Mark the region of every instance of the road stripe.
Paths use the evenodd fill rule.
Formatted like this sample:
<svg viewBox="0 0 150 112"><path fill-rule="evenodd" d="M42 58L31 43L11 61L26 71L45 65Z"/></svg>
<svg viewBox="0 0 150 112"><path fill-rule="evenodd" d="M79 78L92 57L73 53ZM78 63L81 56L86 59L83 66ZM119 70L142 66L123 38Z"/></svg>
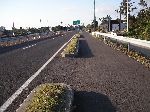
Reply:
<svg viewBox="0 0 150 112"><path fill-rule="evenodd" d="M36 46L36 44L31 45L30 47L30 45L26 47L23 48L23 50Z"/></svg>
<svg viewBox="0 0 150 112"><path fill-rule="evenodd" d="M4 112L12 103L22 92L33 80L33 79L37 77L44 68L49 64L60 51L70 42L73 37L67 42L54 54L42 67L33 75L18 89L4 104L0 107L0 112Z"/></svg>

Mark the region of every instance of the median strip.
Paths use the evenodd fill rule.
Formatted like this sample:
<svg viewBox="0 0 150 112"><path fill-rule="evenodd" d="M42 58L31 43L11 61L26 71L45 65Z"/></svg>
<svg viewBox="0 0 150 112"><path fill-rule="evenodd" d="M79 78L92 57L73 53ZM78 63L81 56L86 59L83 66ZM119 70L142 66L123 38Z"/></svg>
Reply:
<svg viewBox="0 0 150 112"><path fill-rule="evenodd" d="M79 40L80 34L77 34L73 36L70 42L66 47L61 54L62 57L76 57L78 55L79 47Z"/></svg>
<svg viewBox="0 0 150 112"><path fill-rule="evenodd" d="M43 84L35 88L28 96L17 110L16 112L48 112L70 112L73 100L73 91L70 86L62 83L46 83L48 84Z"/></svg>

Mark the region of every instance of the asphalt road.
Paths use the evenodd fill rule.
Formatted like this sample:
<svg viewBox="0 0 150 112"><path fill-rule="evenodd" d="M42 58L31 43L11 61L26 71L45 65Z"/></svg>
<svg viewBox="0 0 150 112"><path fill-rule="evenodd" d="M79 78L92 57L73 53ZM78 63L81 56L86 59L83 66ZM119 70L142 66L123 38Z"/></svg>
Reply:
<svg viewBox="0 0 150 112"><path fill-rule="evenodd" d="M23 83L39 69L58 49L72 37L75 33L76 32L68 32L66 35L53 37L54 38L49 38L42 40L35 41L11 47L5 48L1 48L0 55L0 106L19 88Z"/></svg>
<svg viewBox="0 0 150 112"><path fill-rule="evenodd" d="M46 67L29 85L16 99L9 107L5 112L14 112L24 100L33 89L37 86L44 83L65 83L70 85L75 91L74 106L74 112L149 112L150 108L150 70L144 67L145 66L130 58L126 55L118 51L113 49L89 35L88 33L84 32L81 39L80 43L79 56L76 58L61 58L59 55L55 57L53 61L49 63ZM39 52L35 52L31 47L31 52L28 48L28 53L24 54L22 53L18 56L13 56L13 58L17 58L19 63L21 57L25 54L27 59L24 60L24 65L20 64L19 68L24 68L24 73L20 72L16 75L17 79L13 79L13 75L5 75L7 76L5 80L12 79L19 83L14 83L17 89L21 85L19 80L26 80L31 74L27 72L34 71L34 72L44 63L45 63L50 56L49 56L53 50L49 48L54 45L50 45L46 42L51 40L43 41L42 47L49 49ZM11 61L7 60L8 64L8 70L10 69L9 66L11 66L13 71L17 74L17 68L15 71L15 65L11 65ZM9 84L7 85L12 86L7 89L9 93L9 89L13 88L13 85ZM40 46L37 51L43 50ZM47 54L46 51L50 53L47 55L42 55L43 53ZM25 66L25 63L29 63L28 66ZM34 57L36 61L31 61ZM45 56L46 57L38 58L41 56ZM11 83L10 80L6 83ZM58 40L62 40L59 37ZM5 70L7 74L7 69L5 69ZM6 90L3 87L2 90ZM5 96L3 93L3 99ZM34 55L38 54L37 57Z"/></svg>
<svg viewBox="0 0 150 112"><path fill-rule="evenodd" d="M50 39L59 35L54 35L56 36L45 37L47 38L42 38L34 40L27 41L23 43L19 44L18 44L11 46L3 47L5 46L0 46L0 54L2 54L16 49L26 47L30 45L36 44L38 42L45 40ZM46 34L45 36L47 36ZM37 37L37 36L36 35L36 37ZM25 36L25 38L26 38L26 37Z"/></svg>

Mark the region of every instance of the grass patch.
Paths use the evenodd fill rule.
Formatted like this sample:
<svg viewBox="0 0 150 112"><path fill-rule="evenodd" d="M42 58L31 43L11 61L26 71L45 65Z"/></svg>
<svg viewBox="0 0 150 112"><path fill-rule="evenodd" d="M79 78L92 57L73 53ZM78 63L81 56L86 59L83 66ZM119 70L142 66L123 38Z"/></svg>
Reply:
<svg viewBox="0 0 150 112"><path fill-rule="evenodd" d="M62 53L61 52L62 57L71 56L76 56L78 54L79 42L80 34L75 34L77 35L74 35L72 39L66 47Z"/></svg>
<svg viewBox="0 0 150 112"><path fill-rule="evenodd" d="M78 40L78 38L74 37L64 50L65 53L70 54L74 54L76 51Z"/></svg>
<svg viewBox="0 0 150 112"><path fill-rule="evenodd" d="M30 104L26 107L25 112L65 112L65 108L63 108L65 105L65 96L66 90L64 86L60 85L44 84L43 85L39 85L41 86L37 89L36 90L33 94L33 96L29 103Z"/></svg>

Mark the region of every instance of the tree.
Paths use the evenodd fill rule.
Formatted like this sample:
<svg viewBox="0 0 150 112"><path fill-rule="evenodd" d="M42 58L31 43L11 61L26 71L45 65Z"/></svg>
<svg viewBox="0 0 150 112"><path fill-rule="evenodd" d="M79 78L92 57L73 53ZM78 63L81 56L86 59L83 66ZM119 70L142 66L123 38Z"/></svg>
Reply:
<svg viewBox="0 0 150 112"><path fill-rule="evenodd" d="M85 27L88 29L91 29L92 28L91 24L89 24Z"/></svg>
<svg viewBox="0 0 150 112"><path fill-rule="evenodd" d="M142 9L138 14L137 18L136 29L138 29L138 33L141 37L143 39L150 40L150 18L149 20L150 16L150 8L145 8L147 9Z"/></svg>
<svg viewBox="0 0 150 112"><path fill-rule="evenodd" d="M104 18L99 18L100 22L101 20L101 25L104 24L108 23L108 18L106 17L102 17Z"/></svg>
<svg viewBox="0 0 150 112"><path fill-rule="evenodd" d="M150 9L147 4L148 3L143 0L140 0L138 4L140 6L141 6L142 9L138 12L137 16L131 15L129 17L129 36L135 36L137 38L148 40L150 40L150 18L149 20L150 16Z"/></svg>
<svg viewBox="0 0 150 112"><path fill-rule="evenodd" d="M148 8L147 2L143 0L140 0L140 2L138 4L141 6Z"/></svg>
<svg viewBox="0 0 150 112"><path fill-rule="evenodd" d="M93 20L92 24L92 28L94 28L94 24L95 24L95 28L99 27L98 26L98 21L94 20Z"/></svg>
<svg viewBox="0 0 150 112"><path fill-rule="evenodd" d="M125 16L126 19L127 15L127 0L123 0L120 4L119 9L115 10L117 13L120 13ZM138 8L133 5L136 3L131 0L128 0L128 8L129 16L132 14L130 13L137 9Z"/></svg>

